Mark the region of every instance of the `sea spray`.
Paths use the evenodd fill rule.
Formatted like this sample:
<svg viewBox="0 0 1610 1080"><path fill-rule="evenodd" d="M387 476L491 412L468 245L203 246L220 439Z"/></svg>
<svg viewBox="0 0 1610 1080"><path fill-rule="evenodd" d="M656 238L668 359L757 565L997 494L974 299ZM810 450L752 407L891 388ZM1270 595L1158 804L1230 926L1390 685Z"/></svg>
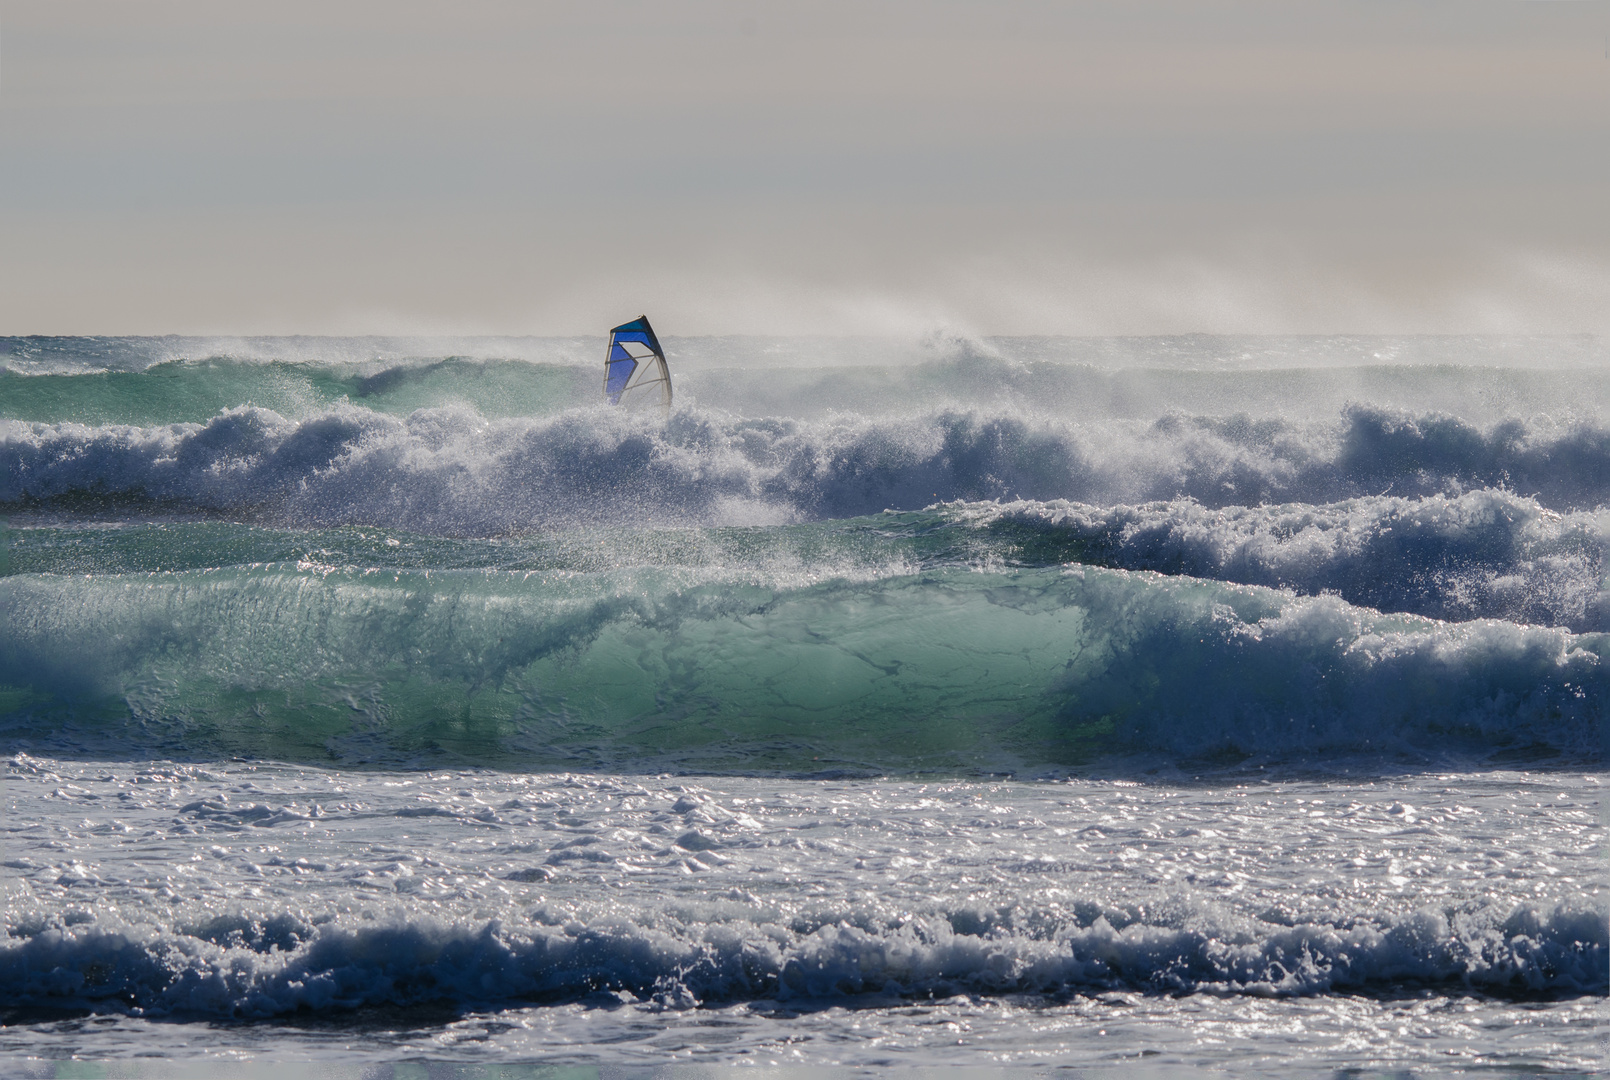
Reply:
<svg viewBox="0 0 1610 1080"><path fill-rule="evenodd" d="M913 342L666 338L678 399L669 419L624 416L598 402L604 339L0 338L0 511L10 518L10 564L0 572L0 745L7 753L0 1051L44 1058L250 1054L372 1063L542 1061L542 1068L707 1059L844 1064L1224 1065L1232 1073L1407 1067L1593 1071L1602 1059L1607 948L1604 862L1610 386L1594 339L1374 338L979 339L941 332Z"/></svg>
<svg viewBox="0 0 1610 1080"><path fill-rule="evenodd" d="M1299 423L1195 417L1077 422L974 410L817 420L747 419L691 408L665 422L599 409L575 409L542 419L492 419L466 406L442 405L397 417L344 403L300 421L252 405L227 409L207 421L150 427L0 420L0 507L217 513L302 528L362 524L470 537L601 524L629 527L775 523L842 518L957 499L1063 499L1103 505L1186 498L1213 508L1292 502L1321 503L1386 495L1416 498L1456 496L1472 489L1513 491L1557 512L1592 510L1610 499L1610 429L1586 424L1555 432L1511 422L1486 431L1456 419L1354 407L1338 420Z"/></svg>

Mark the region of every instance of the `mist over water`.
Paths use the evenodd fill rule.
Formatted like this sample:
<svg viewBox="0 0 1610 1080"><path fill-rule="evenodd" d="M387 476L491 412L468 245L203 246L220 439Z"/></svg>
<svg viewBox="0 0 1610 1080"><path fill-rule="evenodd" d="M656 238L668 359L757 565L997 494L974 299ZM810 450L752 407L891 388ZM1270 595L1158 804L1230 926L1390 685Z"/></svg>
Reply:
<svg viewBox="0 0 1610 1080"><path fill-rule="evenodd" d="M1381 1040L1387 1064L1480 1043L1487 1062L1593 1061L1607 945L1597 800L1610 723L1610 383L1595 339L1365 338L969 339L937 334L923 341L670 339L677 407L665 418L598 405L600 341L584 339L3 339L0 378L0 739L11 758L6 948L0 949L0 1011L68 1009L119 1017L119 1032L161 1044L187 1021L447 1006L459 1019L417 1037L465 1056L566 1051L579 1064L706 1045L675 1017L719 1016L740 1043L773 1053L782 1017L831 1043L853 1013L893 1042L923 1046L914 1005L980 1032L980 1061L1022 1050L1014 1009L1036 1017L1035 1060L1082 1060L1078 1032L1096 1022L1178 1064L1201 1061L1212 1025L1244 1022L1279 1063L1347 1060L1348 1031L1424 1032ZM1535 1006L1543 1024L1506 1051L1476 1035ZM60 1049L60 1032L26 1022L9 1047ZM415 1034L393 1032L372 1053L379 1062L416 1054ZM859 1049L810 1059L876 1064ZM318 1057L318 1035L279 1043Z"/></svg>
<svg viewBox="0 0 1610 1080"><path fill-rule="evenodd" d="M1527 753L1597 759L1605 720L1606 541L1610 492L1610 399L1591 339L934 339L922 342L689 340L678 351L678 407L668 419L601 407L579 341L472 340L447 357L417 354L426 343L360 339L10 339L1 449L0 502L12 511L6 674L18 734L88 725L169 748L386 761L446 749L484 763L813 770L1030 770L1130 757L1316 760L1339 754ZM442 720L445 701L476 722ZM983 624L1001 649L974 646ZM751 652L791 660L757 668Z"/></svg>
<svg viewBox="0 0 1610 1080"><path fill-rule="evenodd" d="M1602 3L915 2L165 3L6 6L0 330L120 336L0 336L0 1067L3 1077L655 1080L1048 1074L1122 1080L1522 1080L1603 1075L1610 1038L1610 884L1604 792L1610 726L1610 29ZM602 404L604 330L644 312L662 333L675 408L638 414Z"/></svg>

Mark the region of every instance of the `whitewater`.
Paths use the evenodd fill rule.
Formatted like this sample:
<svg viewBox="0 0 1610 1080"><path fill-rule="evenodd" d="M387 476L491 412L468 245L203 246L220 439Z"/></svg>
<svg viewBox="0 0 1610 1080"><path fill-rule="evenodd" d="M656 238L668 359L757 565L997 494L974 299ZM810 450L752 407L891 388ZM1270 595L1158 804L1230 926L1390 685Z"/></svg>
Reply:
<svg viewBox="0 0 1610 1080"><path fill-rule="evenodd" d="M626 1071L699 1066L1112 1068L1277 1076L1371 1067L1438 1075L1596 1072L1610 1036L1610 919L1601 792L1610 727L1610 355L1596 338L972 338L937 333L920 340L667 338L677 405L667 418L600 404L602 338L0 338L0 736L6 756L0 1054L22 1076L80 1057L116 1075L288 1059L355 1071L546 1066Z"/></svg>

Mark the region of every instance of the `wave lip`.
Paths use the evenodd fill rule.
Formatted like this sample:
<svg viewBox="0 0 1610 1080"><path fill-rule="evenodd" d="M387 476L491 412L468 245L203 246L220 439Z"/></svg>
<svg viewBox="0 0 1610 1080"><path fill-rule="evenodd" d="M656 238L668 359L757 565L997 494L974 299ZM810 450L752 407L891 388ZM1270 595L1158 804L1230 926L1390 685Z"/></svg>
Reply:
<svg viewBox="0 0 1610 1080"><path fill-rule="evenodd" d="M442 1002L465 1003L573 1000L608 991L662 1006L759 1000L831 1000L866 994L900 996L962 992L1055 994L1119 989L1297 996L1409 984L1453 986L1492 993L1594 994L1606 991L1610 946L1602 907L1474 904L1347 926L1280 926L1197 911L1181 925L1134 922L1116 927L1102 914L1087 923L1065 922L1039 934L963 932L968 913L935 913L890 924L797 926L738 918L702 924L653 915L557 926L496 920L476 925L414 920L385 924L330 921L316 926L285 918L222 918L190 929L89 923L13 929L13 943L0 948L0 1006L107 1009L144 1015L280 1016L303 1010Z"/></svg>
<svg viewBox="0 0 1610 1080"><path fill-rule="evenodd" d="M1580 632L1610 629L1609 518L1602 512L1556 513L1511 492L1491 489L1429 498L1368 497L1321 505L1297 504L1212 508L1188 499L1129 506L1099 507L1065 501L955 504L942 509L947 516L989 538L1011 543L1013 560L1029 564L1068 561L1291 589L1309 595L1336 593L1353 605L1457 621L1483 618L1566 627Z"/></svg>
<svg viewBox="0 0 1610 1080"><path fill-rule="evenodd" d="M145 427L0 422L0 503L17 507L98 498L233 515L297 526L376 525L454 536L485 536L592 524L688 526L837 519L956 500L1067 500L1106 506L1189 499L1209 508L1351 500L1388 494L1402 498L1454 498L1475 488L1510 491L1554 512L1610 506L1610 430L1586 426L1553 433L1507 422L1485 432L1454 418L1353 407L1336 423L1170 416L1152 425L1127 420L1089 423L972 411L877 417L748 420L694 408L676 413L666 425L601 409L573 409L548 418L492 420L465 406L421 409L399 418L348 404L297 421L253 406L228 409L204 423Z"/></svg>

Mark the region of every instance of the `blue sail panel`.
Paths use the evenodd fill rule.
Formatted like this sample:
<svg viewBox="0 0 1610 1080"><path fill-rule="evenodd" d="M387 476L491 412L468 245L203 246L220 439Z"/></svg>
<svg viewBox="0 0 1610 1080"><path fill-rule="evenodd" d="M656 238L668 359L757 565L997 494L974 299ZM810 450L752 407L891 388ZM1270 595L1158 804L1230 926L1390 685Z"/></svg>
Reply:
<svg viewBox="0 0 1610 1080"><path fill-rule="evenodd" d="M606 366L606 377L604 393L610 404L618 404L621 396L637 367L638 361L627 356L624 360L611 360Z"/></svg>

